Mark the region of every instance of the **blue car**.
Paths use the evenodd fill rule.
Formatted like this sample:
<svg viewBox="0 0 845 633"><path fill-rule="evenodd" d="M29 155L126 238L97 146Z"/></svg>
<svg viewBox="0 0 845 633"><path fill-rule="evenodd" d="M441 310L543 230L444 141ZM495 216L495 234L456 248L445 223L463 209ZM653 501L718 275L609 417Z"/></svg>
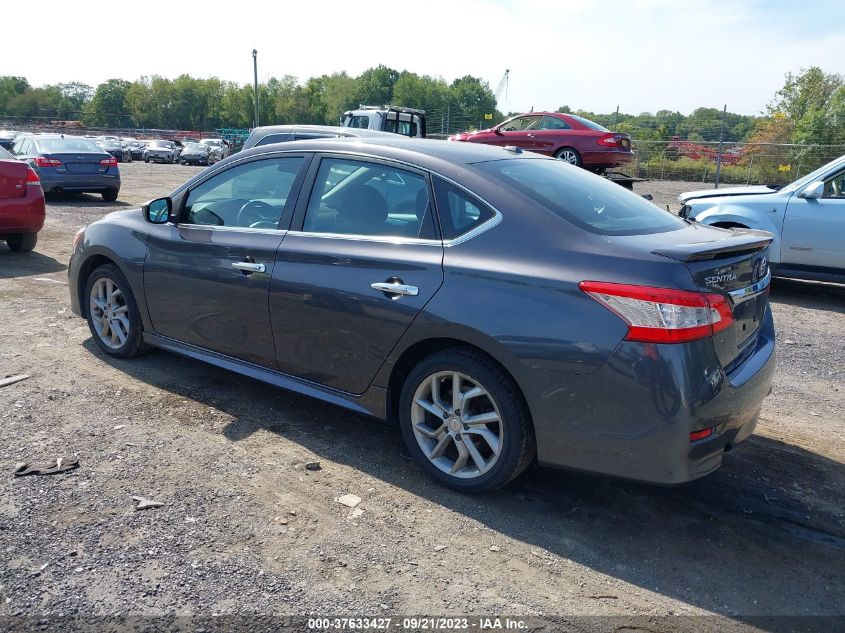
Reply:
<svg viewBox="0 0 845 633"><path fill-rule="evenodd" d="M42 188L46 194L55 193L100 193L105 201L117 201L121 184L117 160L114 156L100 148L93 140L87 138L67 135L30 135L17 138L11 152L20 160L31 166L39 176Z"/></svg>

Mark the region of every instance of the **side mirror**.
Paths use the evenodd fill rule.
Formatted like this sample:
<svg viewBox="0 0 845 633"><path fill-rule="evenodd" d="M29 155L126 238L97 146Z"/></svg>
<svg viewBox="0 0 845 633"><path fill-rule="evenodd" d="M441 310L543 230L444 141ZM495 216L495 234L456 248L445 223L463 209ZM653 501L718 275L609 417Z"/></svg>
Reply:
<svg viewBox="0 0 845 633"><path fill-rule="evenodd" d="M498 135L502 135L501 126L495 126L492 131L496 134Z"/></svg>
<svg viewBox="0 0 845 633"><path fill-rule="evenodd" d="M172 211L172 199L168 197L164 197L150 201L142 206L142 212L145 220L154 224L164 224L169 221Z"/></svg>
<svg viewBox="0 0 845 633"><path fill-rule="evenodd" d="M825 184L824 181L819 180L813 182L804 189L799 195L799 197L809 199L817 199L823 197Z"/></svg>

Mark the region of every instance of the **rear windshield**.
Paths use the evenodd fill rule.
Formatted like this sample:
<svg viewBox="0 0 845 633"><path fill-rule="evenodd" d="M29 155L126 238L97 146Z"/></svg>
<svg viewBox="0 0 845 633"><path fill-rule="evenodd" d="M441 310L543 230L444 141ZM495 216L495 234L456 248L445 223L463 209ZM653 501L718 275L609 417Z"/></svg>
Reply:
<svg viewBox="0 0 845 633"><path fill-rule="evenodd" d="M558 160L548 159L512 159L479 163L473 165L486 175L503 183L542 205L556 215L594 233L610 235L628 235L664 232L683 228L687 225L683 220L660 208L615 183Z"/></svg>
<svg viewBox="0 0 845 633"><path fill-rule="evenodd" d="M35 139L35 144L38 151L46 153L77 152L89 152L102 153L101 148L94 142L90 140L82 138L57 138L53 139Z"/></svg>
<svg viewBox="0 0 845 633"><path fill-rule="evenodd" d="M579 116L570 114L566 115L573 119L585 126L591 129L604 132L609 132L610 130L594 122Z"/></svg>

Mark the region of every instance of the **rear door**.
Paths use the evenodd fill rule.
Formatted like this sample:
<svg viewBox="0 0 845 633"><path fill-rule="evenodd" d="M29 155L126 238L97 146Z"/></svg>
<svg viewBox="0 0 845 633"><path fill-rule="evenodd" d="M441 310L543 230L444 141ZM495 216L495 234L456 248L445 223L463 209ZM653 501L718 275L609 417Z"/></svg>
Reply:
<svg viewBox="0 0 845 633"><path fill-rule="evenodd" d="M824 197L816 199L802 198L793 194L788 203L784 219L782 235L781 258L783 264L814 268L845 270L845 169L825 179Z"/></svg>
<svg viewBox="0 0 845 633"><path fill-rule="evenodd" d="M278 250L270 294L270 313L279 368L285 373L351 393L363 393L402 334L442 284L443 247L435 232L428 174L385 162L324 155L312 168L310 196L302 195L291 229Z"/></svg>
<svg viewBox="0 0 845 633"><path fill-rule="evenodd" d="M268 295L275 264L275 255L293 211L295 194L304 175L307 155L284 155L236 163L192 187L185 196L179 224L153 225L148 241L148 251L144 266L144 281L146 301L153 327L157 334L229 356L275 369L276 363L268 306Z"/></svg>

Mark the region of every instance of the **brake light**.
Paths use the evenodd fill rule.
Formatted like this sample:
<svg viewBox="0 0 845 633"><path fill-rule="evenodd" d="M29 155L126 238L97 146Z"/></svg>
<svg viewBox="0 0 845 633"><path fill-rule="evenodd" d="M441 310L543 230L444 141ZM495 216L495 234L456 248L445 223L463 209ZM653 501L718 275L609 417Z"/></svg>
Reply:
<svg viewBox="0 0 845 633"><path fill-rule="evenodd" d="M612 133L606 134L598 139L598 143L605 146L610 147L618 147L618 139L616 135Z"/></svg>
<svg viewBox="0 0 845 633"><path fill-rule="evenodd" d="M34 186L40 186L40 180L37 174L31 167L27 167L27 171L26 184Z"/></svg>
<svg viewBox="0 0 845 633"><path fill-rule="evenodd" d="M729 327L733 321L731 306L723 295L624 284L584 281L579 286L583 291L624 320L628 326L626 340L643 342L666 343L686 342L708 337Z"/></svg>
<svg viewBox="0 0 845 633"><path fill-rule="evenodd" d="M46 157L39 156L35 158L35 162L36 166L41 167L58 167L62 165L61 161L57 159L53 159Z"/></svg>
<svg viewBox="0 0 845 633"><path fill-rule="evenodd" d="M115 157L109 157L109 158L101 160L99 163L101 167L117 167L118 163Z"/></svg>
<svg viewBox="0 0 845 633"><path fill-rule="evenodd" d="M716 427L711 427L697 431L695 431L690 433L690 442L694 442L703 439L707 438L714 434Z"/></svg>

